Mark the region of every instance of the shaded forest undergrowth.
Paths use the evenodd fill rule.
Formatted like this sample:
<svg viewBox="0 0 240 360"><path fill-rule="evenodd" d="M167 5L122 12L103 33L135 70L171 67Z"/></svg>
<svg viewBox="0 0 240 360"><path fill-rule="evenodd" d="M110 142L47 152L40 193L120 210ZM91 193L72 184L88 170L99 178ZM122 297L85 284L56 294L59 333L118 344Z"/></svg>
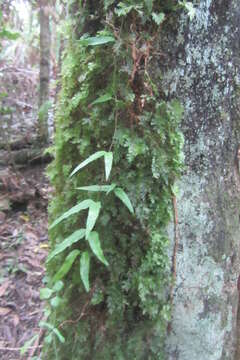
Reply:
<svg viewBox="0 0 240 360"><path fill-rule="evenodd" d="M0 171L0 259L1 263L0 276L0 357L2 360L27 359L33 359L33 352L37 353L39 344L35 342L29 352L21 357L20 350L24 343L35 335L41 332L38 325L43 316L43 304L40 302L39 293L44 276L44 263L47 253L47 206L50 189L46 178L44 174L45 165L37 165L30 168L28 167L18 171L14 171L6 167Z"/></svg>

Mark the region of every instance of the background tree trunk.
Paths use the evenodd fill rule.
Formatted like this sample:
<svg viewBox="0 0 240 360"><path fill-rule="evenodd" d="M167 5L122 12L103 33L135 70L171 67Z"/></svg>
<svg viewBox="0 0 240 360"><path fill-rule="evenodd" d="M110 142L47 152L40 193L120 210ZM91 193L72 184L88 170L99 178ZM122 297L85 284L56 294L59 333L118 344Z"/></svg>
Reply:
<svg viewBox="0 0 240 360"><path fill-rule="evenodd" d="M39 137L42 142L46 143L48 140L48 112L49 104L48 106L49 96L50 70L50 58L51 40L50 25L49 14L46 6L47 2L41 0L39 12L40 32L40 78L39 101Z"/></svg>
<svg viewBox="0 0 240 360"><path fill-rule="evenodd" d="M189 23L184 15L178 25L178 36L168 37L167 42L161 45L168 56L170 66L164 69L165 73L163 89L167 89L166 95L180 97L185 109L185 118L183 124L185 139L186 171L179 185L180 195L178 202L180 245L177 257L177 281L175 290L172 329L168 342L168 360L227 360L240 359L239 350L235 359L237 310L239 293L237 289L237 281L239 273L239 217L240 195L239 150L240 129L239 108L239 82L240 60L239 56L240 16L240 6L237 0L202 0L196 2L196 17Z"/></svg>

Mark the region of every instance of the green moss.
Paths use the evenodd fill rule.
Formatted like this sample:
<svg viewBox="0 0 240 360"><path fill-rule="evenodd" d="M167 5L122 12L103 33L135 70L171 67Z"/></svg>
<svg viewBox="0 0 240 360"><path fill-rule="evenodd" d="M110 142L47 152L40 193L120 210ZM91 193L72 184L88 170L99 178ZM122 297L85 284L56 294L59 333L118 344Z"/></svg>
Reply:
<svg viewBox="0 0 240 360"><path fill-rule="evenodd" d="M147 64L149 53L145 51L137 68L132 52L133 42L137 48L145 49L158 29L149 15L138 12L138 6L147 11L145 1L135 6L123 16L112 15L115 7L105 0L106 17L112 16L113 25L90 30L94 36L115 36L115 44L109 43L99 46L86 46L82 40L72 37L68 44L63 65L63 84L56 118L56 158L49 171L52 183L56 189L56 195L50 206L50 219L54 219L79 201L84 200L84 194L75 188L80 186L102 183L103 173L100 166L94 164L70 179L69 174L78 163L98 150L113 150L114 160L111 180L126 190L134 206L135 214L131 216L127 209L121 206L118 199L110 196L104 197L100 218L95 227L100 235L102 247L110 266L106 268L92 256L90 279L91 289L89 293L85 292L79 276L77 261L65 280L65 285L62 291L63 304L52 310L49 321L61 331L66 340L64 344L60 344L57 338L45 348L44 359L125 359L164 360L164 344L167 325L170 320L169 288L171 283L171 274L168 253L168 240L166 228L172 217L173 182L181 175L183 164L183 137L178 128L183 110L177 101L166 102L159 95L157 88L149 76ZM50 232L51 249L79 227L83 227L84 216L72 216ZM67 255L67 251L50 262L48 267L49 283ZM105 94L111 94L112 99L95 105L94 101ZM81 241L73 246L83 252L87 246L86 241ZM99 8L91 9L91 17L98 21ZM85 14L87 24L91 26L90 15ZM154 10L158 12L162 10L157 1ZM129 30L136 27L131 36ZM102 6L100 13L105 12Z"/></svg>

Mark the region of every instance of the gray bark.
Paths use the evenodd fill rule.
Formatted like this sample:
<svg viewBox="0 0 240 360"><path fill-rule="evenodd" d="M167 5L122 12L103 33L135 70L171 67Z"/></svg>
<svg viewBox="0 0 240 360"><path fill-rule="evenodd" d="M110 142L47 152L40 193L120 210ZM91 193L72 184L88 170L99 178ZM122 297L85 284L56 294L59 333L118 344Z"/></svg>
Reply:
<svg viewBox="0 0 240 360"><path fill-rule="evenodd" d="M239 293L237 287L240 254L239 250L240 234L239 230L240 184L239 164L237 155L240 143L239 92L240 56L239 52L240 42L240 7L239 0L195 0L196 16L191 23L183 13L175 33L164 40L159 45L165 52L165 64L171 64L167 69L158 64L152 66L164 69L165 77L162 86L167 96L180 98L185 108L183 127L185 138L186 171L179 184L180 192L178 199L179 227L180 243L177 255L177 280L175 288L172 329L167 341L168 360L235 360L240 358L237 348L237 335L240 326L237 319ZM173 239L173 230L169 229L170 235Z"/></svg>
<svg viewBox="0 0 240 360"><path fill-rule="evenodd" d="M40 79L39 102L39 108L40 112L39 119L39 136L42 142L48 142L48 106L46 106L44 111L44 104L46 104L49 99L49 93L50 71L50 59L51 39L50 26L49 15L46 7L47 3L43 0L40 5L39 15L40 29Z"/></svg>

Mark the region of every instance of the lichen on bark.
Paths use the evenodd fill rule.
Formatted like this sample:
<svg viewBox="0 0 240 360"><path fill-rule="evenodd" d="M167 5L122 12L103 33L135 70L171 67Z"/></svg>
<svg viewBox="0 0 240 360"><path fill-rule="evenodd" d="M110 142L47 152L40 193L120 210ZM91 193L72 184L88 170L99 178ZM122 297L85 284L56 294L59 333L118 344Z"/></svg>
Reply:
<svg viewBox="0 0 240 360"><path fill-rule="evenodd" d="M177 24L179 31L178 38L172 37L172 45L168 53L169 59L172 59L172 65L165 69L164 88L168 89L167 96L179 96L185 108L185 118L183 124L185 139L186 172L179 184L181 194L178 200L179 214L180 250L178 254L178 271L173 314L173 331L168 340L168 359L186 360L190 358L194 360L210 359L215 360L235 360L238 291L236 285L239 272L239 211L240 199L238 173L236 169L236 152L239 145L240 130L239 125L239 108L238 91L240 63L239 58L239 23L240 9L237 1L222 1L206 0L195 2L196 14L195 19L189 24L184 18Z"/></svg>

